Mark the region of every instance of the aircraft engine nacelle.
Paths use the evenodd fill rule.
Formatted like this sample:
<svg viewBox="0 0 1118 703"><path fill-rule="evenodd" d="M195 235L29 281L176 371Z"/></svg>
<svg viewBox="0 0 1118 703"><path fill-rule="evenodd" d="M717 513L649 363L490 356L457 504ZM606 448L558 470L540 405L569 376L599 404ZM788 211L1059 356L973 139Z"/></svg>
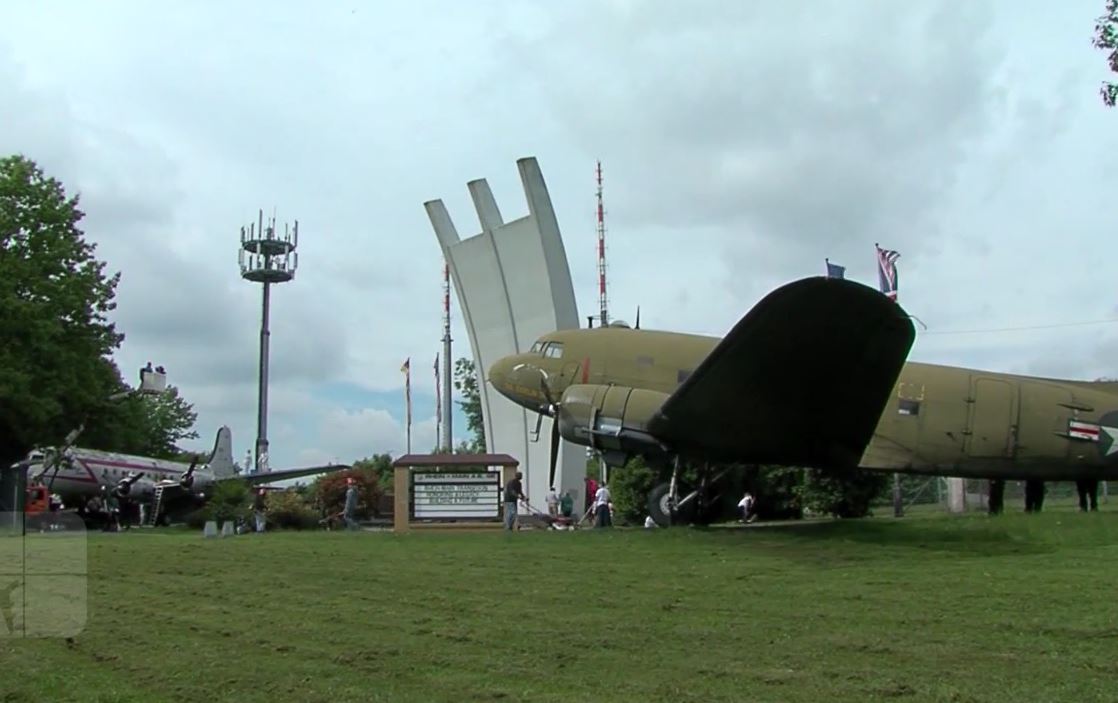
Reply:
<svg viewBox="0 0 1118 703"><path fill-rule="evenodd" d="M664 448L647 430L647 424L668 398L667 394L645 389L610 385L576 384L568 387L563 393L558 414L559 433L566 440L605 452L620 452L626 454L650 454L663 452Z"/></svg>

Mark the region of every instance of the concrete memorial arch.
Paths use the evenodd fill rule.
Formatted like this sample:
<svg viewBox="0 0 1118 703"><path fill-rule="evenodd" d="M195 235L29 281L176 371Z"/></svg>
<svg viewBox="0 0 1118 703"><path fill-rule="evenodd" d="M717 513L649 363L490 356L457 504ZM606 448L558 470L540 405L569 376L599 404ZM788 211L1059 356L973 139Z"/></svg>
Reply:
<svg viewBox="0 0 1118 703"><path fill-rule="evenodd" d="M524 475L524 492L535 509L546 510L545 497L548 489L551 419L544 417L535 442L536 416L501 396L488 385L486 376L489 366L500 357L528 351L537 337L552 330L578 328L579 320L572 281L557 219L537 160L530 157L516 161L528 206L528 215L505 223L488 183L483 178L467 183L482 231L462 240L442 200L432 200L424 204L447 263L465 323L478 378L488 453L506 453L518 458ZM583 504L586 450L565 440L561 442L556 480L558 492L571 491L578 512Z"/></svg>

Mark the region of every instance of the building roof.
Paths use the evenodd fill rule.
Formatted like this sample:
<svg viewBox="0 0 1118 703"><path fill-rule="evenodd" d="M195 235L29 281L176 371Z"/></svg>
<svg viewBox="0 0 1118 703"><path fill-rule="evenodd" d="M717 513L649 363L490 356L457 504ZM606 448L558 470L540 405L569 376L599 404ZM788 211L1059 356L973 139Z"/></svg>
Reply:
<svg viewBox="0 0 1118 703"><path fill-rule="evenodd" d="M426 467L449 466L519 466L518 460L507 454L406 454L393 461L392 467Z"/></svg>

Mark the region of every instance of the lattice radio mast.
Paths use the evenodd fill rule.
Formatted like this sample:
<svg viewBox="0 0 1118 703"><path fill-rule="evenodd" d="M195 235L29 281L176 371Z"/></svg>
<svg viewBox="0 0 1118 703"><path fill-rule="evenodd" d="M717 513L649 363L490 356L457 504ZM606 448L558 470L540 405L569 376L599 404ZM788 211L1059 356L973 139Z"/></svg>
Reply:
<svg viewBox="0 0 1118 703"><path fill-rule="evenodd" d="M598 159L596 169L597 189L596 193L597 199L597 227L598 249L599 297L599 324L603 327L607 326L609 321L607 305L605 242L605 233L601 163Z"/></svg>

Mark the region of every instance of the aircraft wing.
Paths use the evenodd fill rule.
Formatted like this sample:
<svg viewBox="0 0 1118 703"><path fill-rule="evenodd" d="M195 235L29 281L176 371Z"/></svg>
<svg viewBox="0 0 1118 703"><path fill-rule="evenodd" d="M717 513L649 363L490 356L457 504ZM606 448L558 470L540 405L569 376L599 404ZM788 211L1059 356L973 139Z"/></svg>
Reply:
<svg viewBox="0 0 1118 703"><path fill-rule="evenodd" d="M679 387L649 422L648 431L675 449L707 457L712 461L821 467L857 466L876 427L916 335L911 320L899 305L871 287L843 279L815 277L789 283L772 292L749 311Z"/></svg>
<svg viewBox="0 0 1118 703"><path fill-rule="evenodd" d="M276 482L296 478L348 469L353 468L349 465L337 464L330 465L289 469L281 469L249 474L240 474L218 480L230 480L235 479L247 482L249 485L253 485Z"/></svg>

